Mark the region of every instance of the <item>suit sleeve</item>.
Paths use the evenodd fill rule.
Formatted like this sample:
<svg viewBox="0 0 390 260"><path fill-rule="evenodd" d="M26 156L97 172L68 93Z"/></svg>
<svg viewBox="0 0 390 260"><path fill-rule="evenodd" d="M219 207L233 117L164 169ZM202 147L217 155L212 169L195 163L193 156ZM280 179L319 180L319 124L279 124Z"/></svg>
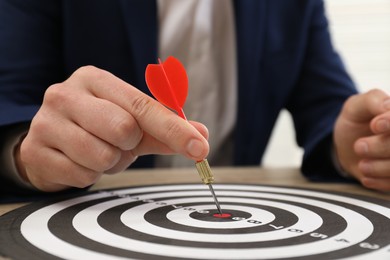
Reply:
<svg viewBox="0 0 390 260"><path fill-rule="evenodd" d="M46 88L52 84L63 80L62 66L63 62L61 51L61 28L59 6L60 1L54 0L0 0L0 100L0 154L3 155L1 159L7 158L6 154L12 154L12 151L5 151L13 148L9 144L9 137L17 135L15 125L23 124L27 126L40 107ZM10 177L5 162L3 161L0 174L0 194L18 193L23 190L19 184Z"/></svg>
<svg viewBox="0 0 390 260"><path fill-rule="evenodd" d="M42 0L38 1L30 0L0 0L0 108L0 126L10 125L16 123L30 121L37 111L42 101L43 95L48 86L63 79L62 73L61 32L60 13L58 7L60 1L54 0Z"/></svg>
<svg viewBox="0 0 390 260"><path fill-rule="evenodd" d="M327 21L322 1L312 1L313 7L308 30L307 43L304 60L300 75L294 90L290 96L287 106L287 109L291 112L296 130L298 144L303 147L305 152L302 164L302 173L311 180L332 181L344 180L337 170L332 159L332 135L335 122L345 100L350 96L357 92L351 79L348 75L340 57L333 48L330 35Z"/></svg>

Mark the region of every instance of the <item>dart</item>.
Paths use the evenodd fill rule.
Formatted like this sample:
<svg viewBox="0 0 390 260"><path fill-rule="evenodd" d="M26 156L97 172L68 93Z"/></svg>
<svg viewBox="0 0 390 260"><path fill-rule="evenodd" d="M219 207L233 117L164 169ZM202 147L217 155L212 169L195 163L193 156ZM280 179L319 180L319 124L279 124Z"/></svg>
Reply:
<svg viewBox="0 0 390 260"><path fill-rule="evenodd" d="M187 120L185 115L183 109L188 93L188 79L186 71L184 67L179 60L171 56L169 56L164 63L158 58L159 64L150 64L146 67L145 76L146 83L151 93L160 103L173 110L183 119ZM220 215L223 214L217 198L212 185L214 178L207 159L204 159L195 163L198 172L204 185L208 185L217 208Z"/></svg>

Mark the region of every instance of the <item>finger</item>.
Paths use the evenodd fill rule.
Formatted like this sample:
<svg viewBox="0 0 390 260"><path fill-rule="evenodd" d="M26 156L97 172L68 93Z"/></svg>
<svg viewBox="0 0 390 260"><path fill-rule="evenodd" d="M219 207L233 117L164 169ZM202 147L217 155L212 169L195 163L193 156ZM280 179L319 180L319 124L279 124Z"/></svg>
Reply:
<svg viewBox="0 0 390 260"><path fill-rule="evenodd" d="M374 117L386 111L386 102L390 97L384 92L381 90L375 89L367 92L367 93L355 95L349 98L346 102L341 113L346 118L351 121L356 122L366 122L370 120Z"/></svg>
<svg viewBox="0 0 390 260"><path fill-rule="evenodd" d="M137 159L139 155L156 154L166 155L174 153L169 147L148 134L145 134L142 139L138 146L134 149L129 151L122 151L122 155L120 161L113 167L104 173L111 174L116 173L125 170L130 165ZM208 136L208 130L203 124L193 121L189 121L207 140Z"/></svg>
<svg viewBox="0 0 390 260"><path fill-rule="evenodd" d="M127 150L129 151L122 151L121 159L118 162L118 163L111 168L105 171L104 173L107 174L114 174L125 170L126 169L133 163L137 160L138 156L136 156L132 150Z"/></svg>
<svg viewBox="0 0 390 260"><path fill-rule="evenodd" d="M198 160L204 159L209 151L208 141L190 124L186 121L180 118L155 100L107 72L89 67L77 71L79 77L84 80L84 84L89 84L89 89L92 94L100 98L106 99L120 106L130 113L137 121L141 129L168 146L174 151L182 154L191 159Z"/></svg>
<svg viewBox="0 0 390 260"><path fill-rule="evenodd" d="M50 87L45 94L45 105L53 111L59 111L60 114L79 125L90 133L107 142L124 150L129 150L135 147L139 142L143 134L135 119L126 111L122 108L111 102L88 94L80 94L82 88L78 88L74 91L69 90L70 88L58 84Z"/></svg>
<svg viewBox="0 0 390 260"><path fill-rule="evenodd" d="M370 124L371 131L376 134L389 134L390 132L390 111L381 114L373 119Z"/></svg>
<svg viewBox="0 0 390 260"><path fill-rule="evenodd" d="M142 94L137 97L133 97L131 104L128 108L130 112L136 119L142 129L156 139L165 144L176 153L180 153L193 160L200 160L206 157L209 151L208 142L195 127L150 98Z"/></svg>
<svg viewBox="0 0 390 260"><path fill-rule="evenodd" d="M120 161L113 167L104 173L111 174L116 173L124 170L135 161L138 157L138 155L155 154L171 154L174 152L170 148L156 139L149 135L145 134L142 139L138 147L133 150L127 151L122 151L122 155ZM203 124L193 121L189 121L207 140L208 136L208 130Z"/></svg>
<svg viewBox="0 0 390 260"><path fill-rule="evenodd" d="M25 165L27 177L31 184L41 190L47 192L58 191L70 187L75 187L84 188L96 182L100 178L101 174L76 164L63 154L57 150L46 147L40 147L40 149L29 151L30 148L22 143L21 150L21 155ZM39 168L35 166L39 164ZM41 167L43 165L46 167ZM61 165L61 167L57 166Z"/></svg>
<svg viewBox="0 0 390 260"><path fill-rule="evenodd" d="M47 113L41 111L32 122L29 135L32 136L36 136L38 146L49 147L59 151L68 157L69 160L84 167L97 172L102 172L112 167L119 161L121 152L118 148L92 135L77 125L64 119L57 119L57 121L53 121Z"/></svg>
<svg viewBox="0 0 390 260"><path fill-rule="evenodd" d="M381 134L379 135L375 135L368 137L361 138L356 141L354 145L354 150L356 154L362 157L371 158L390 158L390 136L388 135Z"/></svg>
<svg viewBox="0 0 390 260"><path fill-rule="evenodd" d="M385 192L389 192L390 190L390 178L375 178L363 177L361 180L362 185L368 188L376 190Z"/></svg>
<svg viewBox="0 0 390 260"><path fill-rule="evenodd" d="M189 123L195 127L206 140L208 140L209 136L209 132L207 128L204 124L194 121L189 121Z"/></svg>
<svg viewBox="0 0 390 260"><path fill-rule="evenodd" d="M168 155L176 153L173 149L172 149L166 144L157 139L151 135L147 133L145 133L139 145L132 150L134 155L140 156L143 155L153 154ZM191 125L189 126L193 127L206 138L208 138L208 131L206 127L202 124L194 121L190 121Z"/></svg>
<svg viewBox="0 0 390 260"><path fill-rule="evenodd" d="M358 167L360 171L361 171L363 176L367 177L376 178L390 178L390 160L388 159L384 159L380 160L376 159L372 160L373 159L364 159L360 161L359 160Z"/></svg>
<svg viewBox="0 0 390 260"><path fill-rule="evenodd" d="M90 102L86 100L90 105L89 109L83 109L76 106L72 107L75 111L74 115L77 115L74 118L76 122L89 132L103 140L123 150L130 150L137 146L141 139L143 134L142 130L139 126L134 117L126 111L110 102L102 99L93 98ZM79 110L79 113L75 112ZM96 122L100 122L97 125Z"/></svg>

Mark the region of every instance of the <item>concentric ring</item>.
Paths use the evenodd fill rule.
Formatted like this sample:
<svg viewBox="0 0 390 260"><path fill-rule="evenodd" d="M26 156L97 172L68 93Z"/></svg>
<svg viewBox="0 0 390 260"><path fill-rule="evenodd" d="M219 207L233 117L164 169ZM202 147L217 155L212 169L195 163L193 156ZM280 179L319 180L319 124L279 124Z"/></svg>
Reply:
<svg viewBox="0 0 390 260"><path fill-rule="evenodd" d="M0 218L0 224L9 223L13 215L11 228L0 228L0 242L17 240L22 254L27 255L26 250L39 256L66 258L67 259L119 259L123 258L150 259L312 259L329 259L353 257L357 259L390 259L390 206L388 202L341 194L330 194L317 191L270 186L250 185L218 185L214 187L224 211L231 214L229 218L219 219L212 216L216 211L208 190L202 185L193 185L183 184L140 187L103 191L73 198L63 199L43 205L26 207ZM0 245L0 253L10 254L8 249ZM20 217L15 219L16 213L27 209Z"/></svg>

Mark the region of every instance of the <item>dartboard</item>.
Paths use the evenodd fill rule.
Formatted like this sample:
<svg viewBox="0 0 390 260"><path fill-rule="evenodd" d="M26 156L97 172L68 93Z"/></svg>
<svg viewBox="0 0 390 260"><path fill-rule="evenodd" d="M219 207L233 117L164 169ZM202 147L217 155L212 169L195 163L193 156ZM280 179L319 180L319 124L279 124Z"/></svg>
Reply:
<svg viewBox="0 0 390 260"><path fill-rule="evenodd" d="M333 192L276 186L253 185L218 184L214 186L224 214L219 214L206 186L195 184L178 184L135 187L88 192L71 197L64 197L42 202L34 203L10 212L0 218L0 255L16 259L212 259L390 259L390 201Z"/></svg>

